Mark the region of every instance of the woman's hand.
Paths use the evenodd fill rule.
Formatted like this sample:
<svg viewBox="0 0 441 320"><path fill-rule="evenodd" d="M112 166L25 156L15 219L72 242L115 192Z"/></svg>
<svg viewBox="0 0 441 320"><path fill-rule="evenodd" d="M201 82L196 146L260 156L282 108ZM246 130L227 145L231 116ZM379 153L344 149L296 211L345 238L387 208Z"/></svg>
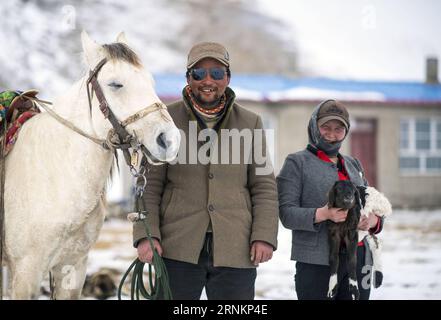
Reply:
<svg viewBox="0 0 441 320"><path fill-rule="evenodd" d="M372 212L371 212L367 215L369 216L362 215L359 222L358 227L359 230L367 231L372 228L373 228L377 225L378 221L378 216L377 216Z"/></svg>
<svg viewBox="0 0 441 320"><path fill-rule="evenodd" d="M348 211L340 208L328 208L328 207L327 203L325 206L316 210L315 220L315 224L326 220L330 220L336 223L340 223L345 221L347 217Z"/></svg>
<svg viewBox="0 0 441 320"><path fill-rule="evenodd" d="M368 216L362 215L361 214L360 220L358 224L358 230L367 231L370 229L369 223L369 219Z"/></svg>

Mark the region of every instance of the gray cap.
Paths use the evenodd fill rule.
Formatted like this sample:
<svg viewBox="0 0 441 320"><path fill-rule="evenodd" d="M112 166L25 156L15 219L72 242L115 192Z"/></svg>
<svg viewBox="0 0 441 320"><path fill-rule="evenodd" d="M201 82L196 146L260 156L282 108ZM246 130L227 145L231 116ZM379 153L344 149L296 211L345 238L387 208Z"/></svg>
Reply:
<svg viewBox="0 0 441 320"><path fill-rule="evenodd" d="M349 114L347 110L344 105L340 102L335 100L328 100L321 106L319 111L317 115L317 123L318 127L319 127L328 121L333 120L338 120L342 122L346 128L346 131L348 131L350 126L349 119Z"/></svg>
<svg viewBox="0 0 441 320"><path fill-rule="evenodd" d="M203 42L193 46L190 51L188 55L187 66L188 69L194 66L196 63L204 58L212 58L217 60L223 64L227 67L229 67L229 55L225 47L218 43L210 42Z"/></svg>

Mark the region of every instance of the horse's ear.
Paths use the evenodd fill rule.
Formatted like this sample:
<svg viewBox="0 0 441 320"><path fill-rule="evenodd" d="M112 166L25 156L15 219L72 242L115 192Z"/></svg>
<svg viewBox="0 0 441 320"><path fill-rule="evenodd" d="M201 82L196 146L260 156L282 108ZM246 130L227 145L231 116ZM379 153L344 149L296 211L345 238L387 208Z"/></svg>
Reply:
<svg viewBox="0 0 441 320"><path fill-rule="evenodd" d="M125 32L120 32L118 36L117 37L116 42L121 43L122 43L128 46L128 42L126 37Z"/></svg>
<svg viewBox="0 0 441 320"><path fill-rule="evenodd" d="M90 69L93 69L103 57L103 51L102 53L103 48L100 45L90 38L86 31L83 30L81 34L82 45L85 58L86 61Z"/></svg>

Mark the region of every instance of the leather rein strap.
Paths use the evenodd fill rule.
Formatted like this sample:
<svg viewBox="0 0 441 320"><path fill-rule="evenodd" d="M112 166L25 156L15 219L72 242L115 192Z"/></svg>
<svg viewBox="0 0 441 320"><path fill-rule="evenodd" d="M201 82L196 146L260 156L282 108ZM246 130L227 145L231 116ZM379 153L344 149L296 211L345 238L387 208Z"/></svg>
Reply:
<svg viewBox="0 0 441 320"><path fill-rule="evenodd" d="M113 128L109 133L107 141L111 141L111 136L116 134L118 138L118 143L112 143L113 148L119 148L122 150L126 163L131 167L132 165L131 156L128 150L130 147L137 151L140 147L143 153L154 162L163 162L152 155L147 148L140 144L137 138L128 133L125 128L127 125L136 121L155 111L160 111L163 118L167 121L171 121L171 118L163 111L166 110L166 106L161 103L155 103L141 110L120 123L110 108L105 97L101 87L98 82L97 77L98 73L108 60L104 57L97 65L94 69L89 72L89 77L87 81L87 92L90 111L92 114L92 94L95 93L99 103L99 107L105 118L109 120Z"/></svg>

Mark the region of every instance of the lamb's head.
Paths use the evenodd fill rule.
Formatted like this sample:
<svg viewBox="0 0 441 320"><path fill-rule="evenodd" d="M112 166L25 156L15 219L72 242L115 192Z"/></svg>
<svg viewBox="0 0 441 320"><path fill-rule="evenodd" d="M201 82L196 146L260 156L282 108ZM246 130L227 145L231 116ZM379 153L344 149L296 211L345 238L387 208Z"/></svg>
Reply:
<svg viewBox="0 0 441 320"><path fill-rule="evenodd" d="M343 180L335 182L335 183L331 189L328 194L328 206L335 208L341 208L347 210L354 208L358 204L360 200L359 192L356 187L352 182Z"/></svg>

